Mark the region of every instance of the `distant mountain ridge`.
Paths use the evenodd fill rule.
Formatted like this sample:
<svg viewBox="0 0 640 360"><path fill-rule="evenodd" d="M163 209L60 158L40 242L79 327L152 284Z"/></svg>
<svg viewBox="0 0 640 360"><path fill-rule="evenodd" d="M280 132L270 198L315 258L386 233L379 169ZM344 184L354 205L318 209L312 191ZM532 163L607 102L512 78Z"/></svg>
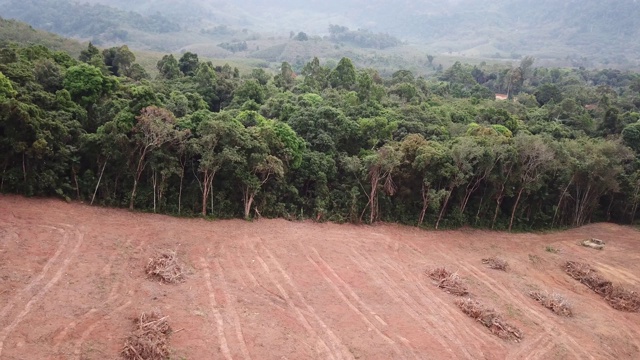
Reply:
<svg viewBox="0 0 640 360"><path fill-rule="evenodd" d="M200 30L223 26L266 34L285 36L290 32L304 31L310 35L328 35L329 24L349 26L353 30L361 28L388 34L429 48L431 52L478 58L496 58L517 59L527 54L540 59L564 59L577 66L618 64L634 66L640 65L640 25L640 2L633 0L601 1L593 0L541 0L534 2L526 0L409 0L389 1L337 0L294 2L286 0L246 0L241 2L217 0L154 0L138 2L127 0L90 0L82 4L64 0L0 0L0 16L22 20L36 27L63 35L108 42L132 42L154 50L173 51L191 45L211 41L206 37L198 37ZM216 44L230 39L216 39L211 42Z"/></svg>

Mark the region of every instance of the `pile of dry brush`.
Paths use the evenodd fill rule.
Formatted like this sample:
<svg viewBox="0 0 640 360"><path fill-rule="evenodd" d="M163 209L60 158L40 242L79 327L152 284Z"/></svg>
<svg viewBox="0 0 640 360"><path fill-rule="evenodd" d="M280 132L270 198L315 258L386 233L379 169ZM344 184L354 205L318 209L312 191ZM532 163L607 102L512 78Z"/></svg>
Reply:
<svg viewBox="0 0 640 360"><path fill-rule="evenodd" d="M478 321L490 330L494 334L503 339L510 340L518 342L522 339L523 335L519 329L503 320L501 316L494 310L486 307L477 301L469 298L456 300L456 305L466 314L470 317Z"/></svg>
<svg viewBox="0 0 640 360"><path fill-rule="evenodd" d="M149 313L142 313L139 318L134 319L135 329L130 336L126 339L121 355L126 360L165 360L169 358L170 354L170 349L168 343L168 339L171 332L171 328L167 321L167 317L155 312Z"/></svg>
<svg viewBox="0 0 640 360"><path fill-rule="evenodd" d="M171 250L167 250L162 252L161 252L154 257L150 259L145 269L146 273L149 277L154 278L162 282L169 283L176 283L184 281L184 267L178 260L176 252Z"/></svg>
<svg viewBox="0 0 640 360"><path fill-rule="evenodd" d="M488 258L482 259L483 264L487 264L491 269L506 271L507 271L508 265L507 261L503 259L495 257L492 257Z"/></svg>
<svg viewBox="0 0 640 360"><path fill-rule="evenodd" d="M429 277L437 282L437 286L442 289L446 292L458 296L464 296L468 294L468 291L466 286L458 275L457 273L452 273L442 266L441 268L436 268L428 272Z"/></svg>
<svg viewBox="0 0 640 360"><path fill-rule="evenodd" d="M549 309L558 315L565 316L569 317L573 315L572 309L571 305L565 297L559 294L555 293L549 294L545 292L531 291L529 294L530 297L537 301L545 307Z"/></svg>
<svg viewBox="0 0 640 360"><path fill-rule="evenodd" d="M596 269L594 269L587 264L573 261L567 261L564 267L565 271L573 278L584 284L598 294L604 297L605 301L616 310L632 312L640 312L640 295L633 291L628 290L620 286L613 286L612 282L602 277L598 274Z"/></svg>

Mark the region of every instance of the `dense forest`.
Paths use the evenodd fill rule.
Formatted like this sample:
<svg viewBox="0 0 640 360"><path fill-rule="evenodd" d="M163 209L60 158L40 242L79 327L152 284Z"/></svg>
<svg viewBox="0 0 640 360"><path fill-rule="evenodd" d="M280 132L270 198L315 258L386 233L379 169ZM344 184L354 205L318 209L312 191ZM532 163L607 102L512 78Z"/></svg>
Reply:
<svg viewBox="0 0 640 360"><path fill-rule="evenodd" d="M602 220L629 223L635 221L640 198L640 75L614 70L539 68L530 56L513 66L457 63L430 78L419 77L403 69L386 78L370 68L356 68L348 57L329 67L314 58L297 73L285 62L276 75L259 68L243 73L230 66L216 66L188 51L180 56L166 55L157 62L158 77L150 77L126 45L101 50L90 44L77 58L39 45L7 45L0 50L0 191L35 196L55 196L97 204L188 216L311 218L320 221L367 223L387 221L439 228L465 225L501 229L525 229L575 226ZM507 94L508 100L496 100L495 92Z"/></svg>

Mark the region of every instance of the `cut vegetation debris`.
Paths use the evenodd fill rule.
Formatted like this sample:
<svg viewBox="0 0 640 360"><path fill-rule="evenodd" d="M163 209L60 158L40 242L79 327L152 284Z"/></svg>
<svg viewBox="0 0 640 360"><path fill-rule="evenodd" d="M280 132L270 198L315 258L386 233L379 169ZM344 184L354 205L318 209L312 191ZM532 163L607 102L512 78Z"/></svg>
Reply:
<svg viewBox="0 0 640 360"><path fill-rule="evenodd" d="M610 306L617 310L632 312L640 312L640 296L637 292L628 290L620 286L613 286L612 282L600 276L595 269L587 264L573 261L567 261L565 265L565 271L573 278L584 284L598 294L604 297L604 298Z"/></svg>
<svg viewBox="0 0 640 360"><path fill-rule="evenodd" d="M601 250L605 247L605 242L601 240L593 238L589 239L587 239L581 242L582 246L589 247L594 249Z"/></svg>
<svg viewBox="0 0 640 360"><path fill-rule="evenodd" d="M477 301L469 298L456 300L456 304L465 314L481 323L486 327L494 334L503 339L518 342L522 339L523 335L521 331L514 326L509 324L500 317L495 310L486 307Z"/></svg>
<svg viewBox="0 0 640 360"><path fill-rule="evenodd" d="M184 281L184 267L178 260L176 252L171 250L167 250L162 252L150 259L146 267L146 274L150 277L166 283L176 283Z"/></svg>
<svg viewBox="0 0 640 360"><path fill-rule="evenodd" d="M506 260L499 258L495 257L492 257L488 258L482 259L483 264L487 264L491 269L506 271L508 267L508 264Z"/></svg>
<svg viewBox="0 0 640 360"><path fill-rule="evenodd" d="M565 316L569 317L573 315L572 309L571 305L565 297L559 294L555 293L550 294L546 292L534 291L530 291L529 296L540 303L540 304L549 309L558 315Z"/></svg>
<svg viewBox="0 0 640 360"><path fill-rule="evenodd" d="M620 286L615 286L610 293L605 299L609 304L612 307L617 310L623 311L634 312L640 312L640 296L637 292L626 289Z"/></svg>
<svg viewBox="0 0 640 360"><path fill-rule="evenodd" d="M126 360L165 360L170 358L170 349L168 343L168 339L171 333L171 328L167 320L168 316L163 316L157 312L143 313L134 320L135 324L135 330L125 341L124 347L121 353L122 357Z"/></svg>
<svg viewBox="0 0 640 360"><path fill-rule="evenodd" d="M442 289L446 292L458 296L464 296L468 294L468 291L466 286L458 275L457 272L453 273L449 271L446 268L442 267L429 271L428 276L437 282L437 286Z"/></svg>

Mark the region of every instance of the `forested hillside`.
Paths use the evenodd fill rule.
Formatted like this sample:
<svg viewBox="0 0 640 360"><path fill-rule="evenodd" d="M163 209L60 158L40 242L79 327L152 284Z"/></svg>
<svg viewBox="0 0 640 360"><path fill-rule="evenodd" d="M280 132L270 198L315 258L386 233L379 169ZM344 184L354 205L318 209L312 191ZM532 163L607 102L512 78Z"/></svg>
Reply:
<svg viewBox="0 0 640 360"><path fill-rule="evenodd" d="M65 38L43 31L37 30L27 24L13 20L8 20L0 18L0 47L5 47L12 43L27 44L38 44L43 45L54 51L64 51L77 57L85 46L74 40Z"/></svg>
<svg viewBox="0 0 640 360"><path fill-rule="evenodd" d="M239 2L199 0L157 0L138 2L119 0L92 0L80 3L68 0L0 0L0 17L20 19L38 28L108 46L127 44L133 48L169 52L195 51L211 57L276 59L293 63L298 60L308 62L313 56L338 61L341 57L370 56L377 59L366 59L379 69L389 68L389 63L396 69L422 65L426 54L454 56L504 62L532 55L547 64L571 67L640 69L640 44L637 40L640 35L640 4L635 0L601 1L594 0L580 1L467 0L377 1L311 1L306 2L247 0ZM293 34L304 33L305 49L293 41ZM361 47L388 51L363 53ZM352 30L340 33L333 31L344 27ZM314 53L309 58L307 48Z"/></svg>
<svg viewBox="0 0 640 360"><path fill-rule="evenodd" d="M6 18L18 19L38 28L65 36L90 39L96 42L121 42L128 41L131 32L137 40L141 36L140 33L157 34L163 34L180 31L180 26L166 17L158 13L147 16L143 16L137 13L124 11L100 4L83 4L66 0L0 0L1 11L0 15Z"/></svg>
<svg viewBox="0 0 640 360"><path fill-rule="evenodd" d="M0 50L0 191L34 196L58 196L98 204L189 216L310 218L340 222L391 221L438 228L467 225L503 229L524 229L582 225L590 221L608 220L626 223L635 220L640 197L640 76L636 73L607 70L536 68L534 59L527 57L514 66L456 64L427 80L403 69L386 78L371 68L356 68L348 57L329 67L314 58L297 73L285 62L275 76L261 68L243 73L229 66L215 66L188 51L181 56L167 55L157 62L158 78L152 79L136 61L135 54L125 46L100 50L90 44L77 58L42 47L9 45ZM495 101L495 92L508 94L509 100Z"/></svg>

